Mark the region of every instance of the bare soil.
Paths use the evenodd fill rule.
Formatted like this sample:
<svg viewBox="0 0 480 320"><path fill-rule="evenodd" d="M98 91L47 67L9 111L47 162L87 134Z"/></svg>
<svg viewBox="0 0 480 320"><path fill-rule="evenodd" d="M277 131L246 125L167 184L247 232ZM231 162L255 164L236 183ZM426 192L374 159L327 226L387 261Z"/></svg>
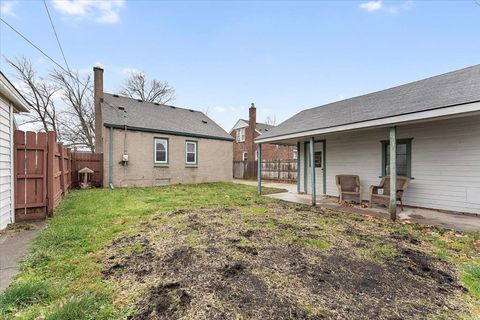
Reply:
<svg viewBox="0 0 480 320"><path fill-rule="evenodd" d="M447 263L428 255L428 246L422 241L399 231L399 225L372 218L333 212L329 210L284 203L273 203L248 207L184 210L155 216L150 220L142 223L131 234L118 238L103 249L101 261L104 265L103 276L114 281L122 288L117 299L132 305L131 319L421 319L436 317L456 318L467 312L461 297L466 291L458 282L455 269Z"/></svg>

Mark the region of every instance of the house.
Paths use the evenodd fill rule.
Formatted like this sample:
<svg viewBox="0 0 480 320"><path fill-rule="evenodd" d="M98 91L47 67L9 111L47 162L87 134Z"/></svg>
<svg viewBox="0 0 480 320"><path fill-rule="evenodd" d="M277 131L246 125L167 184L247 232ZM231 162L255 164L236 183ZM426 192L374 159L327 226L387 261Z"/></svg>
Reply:
<svg viewBox="0 0 480 320"><path fill-rule="evenodd" d="M15 222L14 205L15 201L14 194L15 190L14 185L14 130L17 128L14 120L14 113L24 112L28 112L29 104L2 72L0 72L0 230L5 228L7 224Z"/></svg>
<svg viewBox="0 0 480 320"><path fill-rule="evenodd" d="M212 120L203 113L198 111L142 101L103 92L103 69L94 67L94 93L96 137L96 152L103 153L104 186L123 187L136 187L227 181L231 181L233 168L232 159L232 137Z"/></svg>
<svg viewBox="0 0 480 320"><path fill-rule="evenodd" d="M257 152L257 146L254 142L254 139L268 132L274 128L274 126L268 124L256 122L256 108L253 102L249 110L249 120L239 119L231 130L230 135L235 139L233 145L233 161L256 161L258 157ZM265 144L262 149L263 155L263 160L292 160L297 158L297 151L295 146L291 146L270 144Z"/></svg>
<svg viewBox="0 0 480 320"><path fill-rule="evenodd" d="M380 176L389 175L392 179L389 211L395 213L395 176L400 175L411 177L410 185L404 196L404 203L410 206L480 214L480 64L470 67L384 90L336 102L302 111L256 139L259 149L265 143L281 143L299 148L297 192L312 195L312 204L317 203L316 195L338 196L335 180L337 174L352 174L359 175L363 189L363 200L369 199L369 186L378 185ZM389 157L390 151L396 149L396 157ZM261 192L261 179L259 179L259 189Z"/></svg>

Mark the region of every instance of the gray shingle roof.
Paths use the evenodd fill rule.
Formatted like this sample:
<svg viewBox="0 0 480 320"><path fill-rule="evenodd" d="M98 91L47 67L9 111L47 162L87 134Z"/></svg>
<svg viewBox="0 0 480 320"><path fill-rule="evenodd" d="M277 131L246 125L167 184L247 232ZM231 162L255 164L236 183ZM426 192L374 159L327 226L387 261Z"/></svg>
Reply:
<svg viewBox="0 0 480 320"><path fill-rule="evenodd" d="M119 126L124 126L124 112L117 107L124 107L126 111L126 123L128 127L137 128L141 128L166 133L183 134L191 136L229 140L234 140L229 134L211 119L203 113L198 111L140 101L126 97L104 93L102 108L102 115L104 124Z"/></svg>
<svg viewBox="0 0 480 320"><path fill-rule="evenodd" d="M256 129L262 133L262 134L269 131L270 130L275 127L275 126L264 123L261 123L257 122L256 125ZM249 120L244 119L240 119L248 124L249 122Z"/></svg>
<svg viewBox="0 0 480 320"><path fill-rule="evenodd" d="M470 67L421 80L388 89L352 98L301 111L256 139L263 139L318 129L323 129L336 126L406 114L477 101L480 101L480 64Z"/></svg>

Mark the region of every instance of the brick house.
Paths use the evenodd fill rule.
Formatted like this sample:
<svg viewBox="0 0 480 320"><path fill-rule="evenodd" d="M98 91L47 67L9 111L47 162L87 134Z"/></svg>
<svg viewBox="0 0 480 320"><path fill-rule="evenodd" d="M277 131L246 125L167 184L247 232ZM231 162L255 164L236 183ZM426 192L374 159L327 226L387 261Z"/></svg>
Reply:
<svg viewBox="0 0 480 320"><path fill-rule="evenodd" d="M252 103L249 109L249 120L239 119L230 132L230 135L235 139L233 145L233 161L253 161L257 160L257 144L254 143L254 139L274 128L274 126L268 124L256 122L256 106ZM292 160L297 158L297 151L295 147L291 146L272 144L267 144L262 146L262 160Z"/></svg>

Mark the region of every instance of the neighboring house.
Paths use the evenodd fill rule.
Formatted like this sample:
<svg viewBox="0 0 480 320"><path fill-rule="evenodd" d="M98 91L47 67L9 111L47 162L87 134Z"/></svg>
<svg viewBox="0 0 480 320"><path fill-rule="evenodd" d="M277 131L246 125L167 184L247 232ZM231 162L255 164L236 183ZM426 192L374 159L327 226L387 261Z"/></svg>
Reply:
<svg viewBox="0 0 480 320"><path fill-rule="evenodd" d="M239 119L230 132L230 135L235 139L233 145L233 161L254 161L258 159L257 146L254 142L254 139L270 131L274 126L263 123L256 122L256 106L252 103L249 109L249 120ZM262 151L263 153L262 160L283 160L296 159L297 153L296 147L283 145L268 144L263 146Z"/></svg>
<svg viewBox="0 0 480 320"><path fill-rule="evenodd" d="M96 126L96 152L103 152L104 172L104 186L126 187L167 185L225 181L231 181L233 168L232 159L232 137L211 119L201 112L192 110L142 101L103 92L103 69L94 68L94 95Z"/></svg>
<svg viewBox="0 0 480 320"><path fill-rule="evenodd" d="M298 192L305 192L309 194L338 196L334 175L343 174L358 174L363 188L363 199L368 200L369 185L378 185L380 176L389 175L389 169L396 159L397 175L404 175L413 178L404 197L404 204L412 206L480 214L480 64L470 67L384 90L305 110L295 115L256 140L257 144L274 143L284 143L299 147L299 167ZM396 143L397 156L389 158L389 145ZM309 152L313 141L313 153ZM396 210L392 204L390 210Z"/></svg>
<svg viewBox="0 0 480 320"><path fill-rule="evenodd" d="M7 224L15 222L14 206L15 202L14 193L14 163L13 159L14 145L14 132L15 128L14 113L23 112L28 112L29 105L20 93L6 77L1 71L0 73L0 230L5 228Z"/></svg>

